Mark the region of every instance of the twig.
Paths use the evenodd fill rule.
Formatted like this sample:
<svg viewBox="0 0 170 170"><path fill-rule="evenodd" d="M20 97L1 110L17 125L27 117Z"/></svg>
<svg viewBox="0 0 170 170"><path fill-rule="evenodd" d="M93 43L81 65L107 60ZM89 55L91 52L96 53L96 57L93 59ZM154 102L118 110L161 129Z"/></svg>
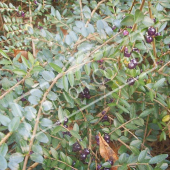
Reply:
<svg viewBox="0 0 170 170"><path fill-rule="evenodd" d="M0 100L9 93L16 87L20 84L23 83L28 76L29 75L26 76L20 81L15 85L9 89L2 95L0 96Z"/></svg>
<svg viewBox="0 0 170 170"><path fill-rule="evenodd" d="M38 127L39 121L41 115L42 109L42 105L44 101L45 101L48 94L54 85L57 81L57 80L63 76L63 73L61 73L57 75L55 79L54 79L52 83L48 89L45 93L41 102L40 103L40 107L38 112L36 121L33 132L32 137L30 141L29 147L29 151L28 153L30 152L33 144L36 133ZM28 154L27 154L24 161L23 170L26 170L26 166L28 161L28 159L30 155Z"/></svg>
<svg viewBox="0 0 170 170"><path fill-rule="evenodd" d="M146 124L144 136L142 144L144 146L145 141L146 137L148 124L149 120L149 115L148 115Z"/></svg>
<svg viewBox="0 0 170 170"><path fill-rule="evenodd" d="M129 11L129 15L130 14L132 10L134 5L135 5L136 0L133 0L133 2Z"/></svg>
<svg viewBox="0 0 170 170"><path fill-rule="evenodd" d="M4 143L5 143L8 138L14 133L10 132L0 141L0 146Z"/></svg>
<svg viewBox="0 0 170 170"><path fill-rule="evenodd" d="M94 14L98 8L102 3L106 1L107 0L102 0L102 2L101 0L93 10L91 14L91 16L87 22L86 23L85 27L87 27L91 20Z"/></svg>
<svg viewBox="0 0 170 170"><path fill-rule="evenodd" d="M145 3L145 0L142 0L141 7L140 5L140 10L141 12ZM137 26L137 24L134 24L133 29L132 27L132 31L135 31Z"/></svg>
<svg viewBox="0 0 170 170"><path fill-rule="evenodd" d="M79 1L80 6L81 14L82 21L84 21L84 19L82 7L82 1L80 0Z"/></svg>

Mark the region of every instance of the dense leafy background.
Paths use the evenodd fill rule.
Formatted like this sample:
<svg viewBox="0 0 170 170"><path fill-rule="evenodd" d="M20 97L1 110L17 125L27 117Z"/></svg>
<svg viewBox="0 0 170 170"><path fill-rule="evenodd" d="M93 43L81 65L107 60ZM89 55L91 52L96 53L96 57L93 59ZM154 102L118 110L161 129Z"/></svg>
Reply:
<svg viewBox="0 0 170 170"><path fill-rule="evenodd" d="M0 104L0 170L9 168L13 170L30 168L41 169L62 169L95 170L99 164L106 168L122 170L128 169L151 170L167 169L169 163L168 158L169 146L156 150L155 143L164 146L163 141L169 141L170 99L170 70L169 66L170 62L170 38L169 34L170 6L169 0L133 0L106 0L98 1L88 0L64 1L56 0L29 0L5 1L1 0L0 5L0 48L1 59L0 80L1 89ZM80 144L82 149L87 148L91 151L85 161L80 160L81 152L74 152L73 147L76 142ZM147 43L145 38L149 27L154 27L160 35L153 36L153 43ZM105 156L99 152L104 144L115 153L109 157L114 160L114 167L104 158L108 157L106 150L102 150ZM21 54L14 56L14 49L28 51L28 59L22 56L21 62L17 62ZM128 66L132 59L136 59L138 63L134 69L129 69ZM106 144L103 139L107 133L110 137ZM130 53L130 57L125 57L125 50ZM100 144L96 137L100 133ZM88 94L83 96L84 88Z"/></svg>

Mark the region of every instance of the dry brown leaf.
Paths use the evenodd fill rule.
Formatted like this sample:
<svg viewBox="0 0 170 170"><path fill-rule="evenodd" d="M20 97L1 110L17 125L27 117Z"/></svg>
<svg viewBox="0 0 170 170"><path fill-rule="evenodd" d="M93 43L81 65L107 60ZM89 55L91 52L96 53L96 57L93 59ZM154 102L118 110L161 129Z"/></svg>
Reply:
<svg viewBox="0 0 170 170"><path fill-rule="evenodd" d="M21 53L21 55L27 59L28 59L28 52L23 50L18 50L14 49L13 52L14 50L14 55L16 58L17 54ZM21 63L22 63L22 61L21 57L17 60Z"/></svg>
<svg viewBox="0 0 170 170"><path fill-rule="evenodd" d="M116 160L118 160L118 156L117 156L116 152L114 152L110 146L108 144L103 138L99 132L99 144L100 154L105 160L105 161L109 160L113 160L114 163ZM117 170L117 167L112 167L111 170Z"/></svg>

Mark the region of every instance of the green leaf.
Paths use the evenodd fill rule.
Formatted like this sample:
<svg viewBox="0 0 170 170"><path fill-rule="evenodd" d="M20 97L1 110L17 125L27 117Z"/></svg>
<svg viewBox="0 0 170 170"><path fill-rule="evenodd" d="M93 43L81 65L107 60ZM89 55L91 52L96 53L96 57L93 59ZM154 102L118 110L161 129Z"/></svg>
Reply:
<svg viewBox="0 0 170 170"><path fill-rule="evenodd" d="M36 139L40 142L44 143L48 143L49 139L48 138L44 133L40 132L36 135Z"/></svg>
<svg viewBox="0 0 170 170"><path fill-rule="evenodd" d="M63 129L61 126L57 126L53 129L52 134L55 134L59 132Z"/></svg>
<svg viewBox="0 0 170 170"><path fill-rule="evenodd" d="M149 164L156 164L165 160L168 156L168 154L163 154L156 156L150 159Z"/></svg>
<svg viewBox="0 0 170 170"><path fill-rule="evenodd" d="M58 153L55 149L51 147L50 150L53 157L58 160Z"/></svg>
<svg viewBox="0 0 170 170"><path fill-rule="evenodd" d="M135 11L135 17L134 15L135 21L135 23L137 23L143 20L144 16L143 12L138 9Z"/></svg>
<svg viewBox="0 0 170 170"><path fill-rule="evenodd" d="M40 72L40 71L44 70L44 68L40 66L35 66L31 72L32 73L36 72Z"/></svg>
<svg viewBox="0 0 170 170"><path fill-rule="evenodd" d="M122 123L124 123L124 119L121 114L120 114L116 112L115 114L120 123L124 124Z"/></svg>
<svg viewBox="0 0 170 170"><path fill-rule="evenodd" d="M18 75L23 76L27 74L28 73L20 69L14 69L13 72Z"/></svg>
<svg viewBox="0 0 170 170"><path fill-rule="evenodd" d="M52 124L52 121L47 118L43 118L40 122L41 126L48 127L52 126L53 122Z"/></svg>
<svg viewBox="0 0 170 170"><path fill-rule="evenodd" d="M94 54L94 60L96 61L102 59L103 55L103 53L104 52L100 51Z"/></svg>
<svg viewBox="0 0 170 170"><path fill-rule="evenodd" d="M121 25L128 26L132 26L134 23L134 19L133 15L128 15L130 16L126 16L121 22Z"/></svg>
<svg viewBox="0 0 170 170"><path fill-rule="evenodd" d="M67 76L69 81L69 82L72 88L74 85L74 74L70 72L70 74L69 72Z"/></svg>
<svg viewBox="0 0 170 170"><path fill-rule="evenodd" d="M8 130L11 132L13 132L17 130L19 126L20 122L20 117L14 117L11 121L8 126Z"/></svg>
<svg viewBox="0 0 170 170"><path fill-rule="evenodd" d="M66 160L66 155L62 152L60 152L60 156L61 160L65 162Z"/></svg>
<svg viewBox="0 0 170 170"><path fill-rule="evenodd" d="M109 168L111 168L111 164L108 162L106 162L102 164L102 167Z"/></svg>
<svg viewBox="0 0 170 170"><path fill-rule="evenodd" d="M0 147L0 155L4 156L5 157L8 151L8 145L5 143L3 143Z"/></svg>
<svg viewBox="0 0 170 170"><path fill-rule="evenodd" d="M63 84L65 91L68 91L68 80L66 75L65 74L62 78L63 80Z"/></svg>
<svg viewBox="0 0 170 170"><path fill-rule="evenodd" d="M170 36L166 36L166 38L164 40L164 44L170 44Z"/></svg>
<svg viewBox="0 0 170 170"><path fill-rule="evenodd" d="M159 80L154 84L153 88L157 89L158 88L163 86L166 79L164 78L163 78Z"/></svg>
<svg viewBox="0 0 170 170"><path fill-rule="evenodd" d="M1 155L0 156L0 169L3 170L7 169L7 162L5 158Z"/></svg>
<svg viewBox="0 0 170 170"><path fill-rule="evenodd" d="M57 65L53 63L49 63L50 66L57 72L61 73L62 71L62 69Z"/></svg>
<svg viewBox="0 0 170 170"><path fill-rule="evenodd" d="M77 123L75 123L73 127L73 130L77 132L79 132L79 127Z"/></svg>
<svg viewBox="0 0 170 170"><path fill-rule="evenodd" d="M149 150L144 150L142 151L141 151L138 157L138 161L141 162L144 160L147 154L147 151Z"/></svg>
<svg viewBox="0 0 170 170"><path fill-rule="evenodd" d="M63 110L61 106L59 106L58 113L58 117L60 122L63 122L64 120L64 114Z"/></svg>
<svg viewBox="0 0 170 170"><path fill-rule="evenodd" d="M155 23L154 22L150 17L146 16L145 16L143 20L143 24L147 27L151 26Z"/></svg>
<svg viewBox="0 0 170 170"><path fill-rule="evenodd" d="M124 107L118 104L117 107L127 113L129 113L129 111Z"/></svg>
<svg viewBox="0 0 170 170"><path fill-rule="evenodd" d="M70 132L72 136L73 136L77 139L81 139L81 136L78 134L79 133L73 130L70 131Z"/></svg>
<svg viewBox="0 0 170 170"><path fill-rule="evenodd" d="M35 60L33 56L30 52L28 52L28 56L29 60L33 66Z"/></svg>
<svg viewBox="0 0 170 170"><path fill-rule="evenodd" d="M27 59L25 57L21 56L23 64L27 67L30 68L30 66Z"/></svg>
<svg viewBox="0 0 170 170"><path fill-rule="evenodd" d="M57 16L58 20L61 20L61 16L59 11L57 9L56 11L56 18Z"/></svg>
<svg viewBox="0 0 170 170"><path fill-rule="evenodd" d="M140 117L145 117L154 112L154 108L150 108L152 109L148 109L142 112L139 116Z"/></svg>
<svg viewBox="0 0 170 170"><path fill-rule="evenodd" d="M36 153L34 153L30 155L31 160L38 163L43 163L43 158L40 154Z"/></svg>

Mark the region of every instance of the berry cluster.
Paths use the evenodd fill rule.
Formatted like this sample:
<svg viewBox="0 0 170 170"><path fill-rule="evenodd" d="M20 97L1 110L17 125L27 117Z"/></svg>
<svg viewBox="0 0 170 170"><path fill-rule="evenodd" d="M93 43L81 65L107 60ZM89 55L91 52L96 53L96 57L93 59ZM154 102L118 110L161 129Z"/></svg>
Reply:
<svg viewBox="0 0 170 170"><path fill-rule="evenodd" d="M80 154L80 160L82 161L86 161L84 160L88 157L86 156L90 154L90 150L87 148L86 148L82 150ZM81 150L81 147L79 143L77 142L73 144L73 150L72 148L73 152L77 152Z"/></svg>
<svg viewBox="0 0 170 170"><path fill-rule="evenodd" d="M153 41L153 37L160 36L161 36L161 33L155 31L157 30L153 27L149 27L147 32L148 36L147 34L145 38L147 43L151 43Z"/></svg>
<svg viewBox="0 0 170 170"><path fill-rule="evenodd" d="M79 94L79 98L85 99L83 98L89 99L90 97L90 92L88 88L86 88L83 90L84 91Z"/></svg>
<svg viewBox="0 0 170 170"><path fill-rule="evenodd" d="M102 121L109 121L108 115L106 115L106 111L102 111L102 115L105 115L102 117Z"/></svg>

